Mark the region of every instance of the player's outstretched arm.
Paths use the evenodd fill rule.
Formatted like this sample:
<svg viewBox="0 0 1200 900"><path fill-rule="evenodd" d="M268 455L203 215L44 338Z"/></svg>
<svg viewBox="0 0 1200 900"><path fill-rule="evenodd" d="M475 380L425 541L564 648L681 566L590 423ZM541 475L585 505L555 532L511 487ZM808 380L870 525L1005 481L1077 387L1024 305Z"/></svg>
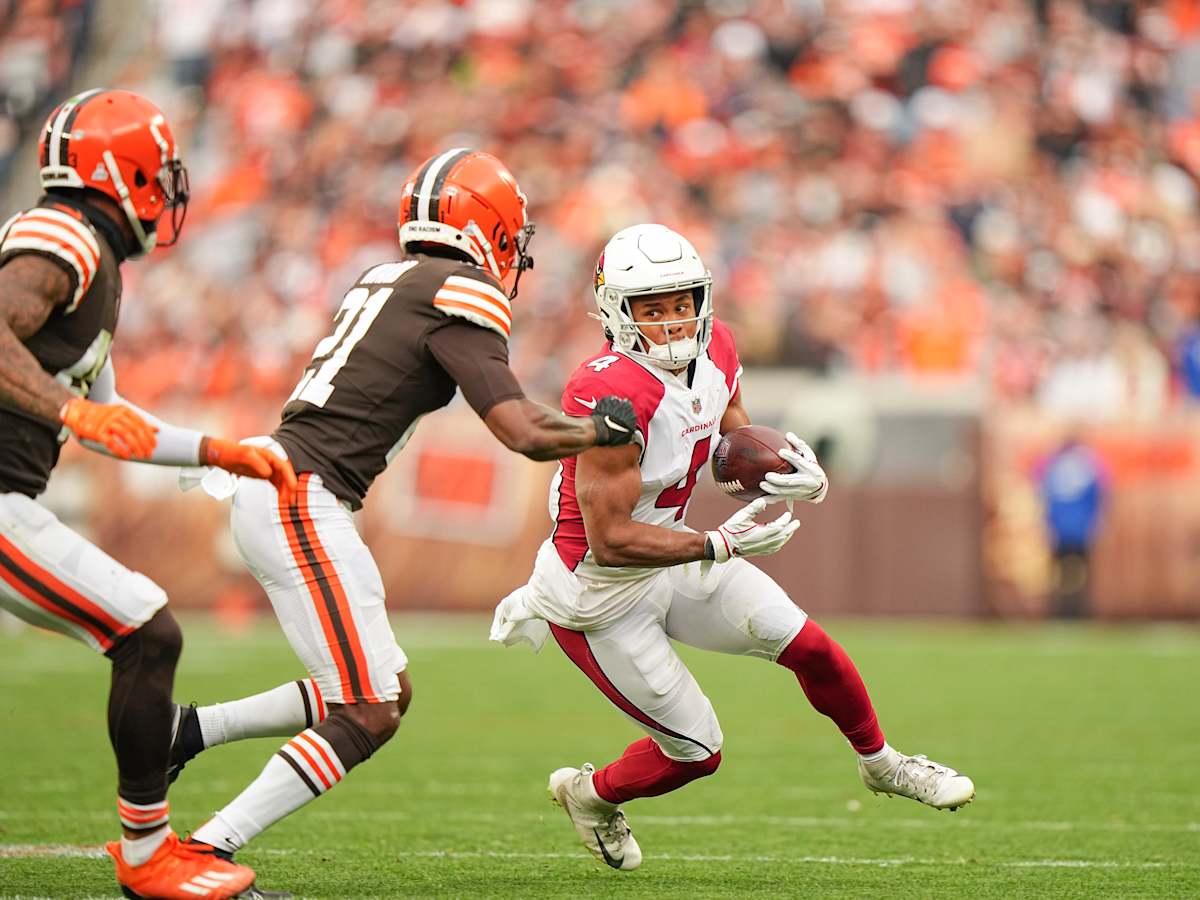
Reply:
<svg viewBox="0 0 1200 900"><path fill-rule="evenodd" d="M636 416L630 401L613 397L606 397L598 401L595 413L587 417L568 416L524 398L506 400L495 405L486 414L483 420L495 437L509 449L537 461L553 460L577 455L593 447L605 447L629 444L636 429Z"/></svg>
<svg viewBox="0 0 1200 900"><path fill-rule="evenodd" d="M166 466L215 466L240 476L270 480L289 504L294 496L297 479L289 461L265 448L205 435L198 431L167 423L125 399L117 393L115 372L110 358L92 386L92 395L104 403L91 405L126 409L154 429L157 439L150 452L140 456L139 461ZM80 437L81 441L92 450L114 455L111 448L101 443Z"/></svg>
<svg viewBox="0 0 1200 900"><path fill-rule="evenodd" d="M641 490L639 463L640 448L636 446L615 448L599 448L580 455L576 468L576 491L584 521L590 552L600 566L664 567L705 558L705 535L679 531L634 521L632 515Z"/></svg>

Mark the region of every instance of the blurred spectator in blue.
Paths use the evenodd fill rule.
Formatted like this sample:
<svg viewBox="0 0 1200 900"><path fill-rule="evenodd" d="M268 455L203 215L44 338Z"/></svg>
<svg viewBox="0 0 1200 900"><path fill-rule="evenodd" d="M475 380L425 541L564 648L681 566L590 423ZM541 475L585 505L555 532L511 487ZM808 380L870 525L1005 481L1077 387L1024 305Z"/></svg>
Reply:
<svg viewBox="0 0 1200 900"><path fill-rule="evenodd" d="M1107 476L1102 462L1092 450L1072 435L1044 460L1040 469L1039 489L1043 501L1046 527L1051 541L1055 567L1054 591L1050 607L1051 616L1080 619L1090 613L1090 555L1100 523L1107 493Z"/></svg>

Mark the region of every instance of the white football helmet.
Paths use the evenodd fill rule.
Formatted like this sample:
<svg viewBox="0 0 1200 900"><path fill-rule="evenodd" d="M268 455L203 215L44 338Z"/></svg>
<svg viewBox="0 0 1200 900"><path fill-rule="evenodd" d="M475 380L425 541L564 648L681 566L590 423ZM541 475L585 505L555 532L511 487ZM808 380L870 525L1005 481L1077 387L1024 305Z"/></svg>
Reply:
<svg viewBox="0 0 1200 900"><path fill-rule="evenodd" d="M594 291L601 321L607 336L619 350L636 359L672 370L684 367L707 349L712 331L711 275L689 240L660 224L641 224L618 231L606 245L596 265ZM656 344L641 333L640 326L662 324L636 321L632 314L631 299L640 296L691 289L695 300L696 316L682 321L698 323L695 337Z"/></svg>

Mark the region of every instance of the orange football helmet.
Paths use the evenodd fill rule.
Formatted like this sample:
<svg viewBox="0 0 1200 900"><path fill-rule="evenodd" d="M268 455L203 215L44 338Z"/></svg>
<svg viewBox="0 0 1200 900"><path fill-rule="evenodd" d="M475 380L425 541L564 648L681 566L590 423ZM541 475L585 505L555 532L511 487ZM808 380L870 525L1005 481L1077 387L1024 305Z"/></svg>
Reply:
<svg viewBox="0 0 1200 900"><path fill-rule="evenodd" d="M527 201L514 176L495 156L466 148L455 148L425 160L409 177L403 187L398 219L399 242L406 250L410 244L437 243L463 251L477 264L501 280L515 268L517 275L510 297L515 297L521 271L533 268L533 260L528 254L528 245L535 227L527 218Z"/></svg>
<svg viewBox="0 0 1200 900"><path fill-rule="evenodd" d="M91 89L66 100L50 114L39 140L40 175L43 188L93 189L110 197L122 207L143 254L158 245L169 246L177 240L185 218L189 193L188 174L180 161L177 144L161 110L147 99L123 90ZM157 241L157 227L159 219L168 208L172 213L169 239Z"/></svg>

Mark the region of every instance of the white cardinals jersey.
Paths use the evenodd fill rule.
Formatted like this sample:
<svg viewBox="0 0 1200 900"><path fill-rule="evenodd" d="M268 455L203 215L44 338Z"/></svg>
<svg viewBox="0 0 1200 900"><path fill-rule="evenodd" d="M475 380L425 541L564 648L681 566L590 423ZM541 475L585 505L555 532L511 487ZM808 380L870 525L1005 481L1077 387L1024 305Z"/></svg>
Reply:
<svg viewBox="0 0 1200 900"><path fill-rule="evenodd" d="M731 331L715 319L709 349L678 375L637 361L609 345L578 367L569 380L562 395L561 410L573 416L589 415L598 397L613 395L630 399L638 416L637 442L640 446L641 493L632 515L636 522L682 530L691 495L719 440L719 424L732 397L737 393L741 371ZM555 526L551 541L564 565L578 576L597 581L622 581L645 577L657 570L640 567L601 567L595 564L588 547L584 524L575 490L576 458L563 459L551 486L549 507Z"/></svg>

